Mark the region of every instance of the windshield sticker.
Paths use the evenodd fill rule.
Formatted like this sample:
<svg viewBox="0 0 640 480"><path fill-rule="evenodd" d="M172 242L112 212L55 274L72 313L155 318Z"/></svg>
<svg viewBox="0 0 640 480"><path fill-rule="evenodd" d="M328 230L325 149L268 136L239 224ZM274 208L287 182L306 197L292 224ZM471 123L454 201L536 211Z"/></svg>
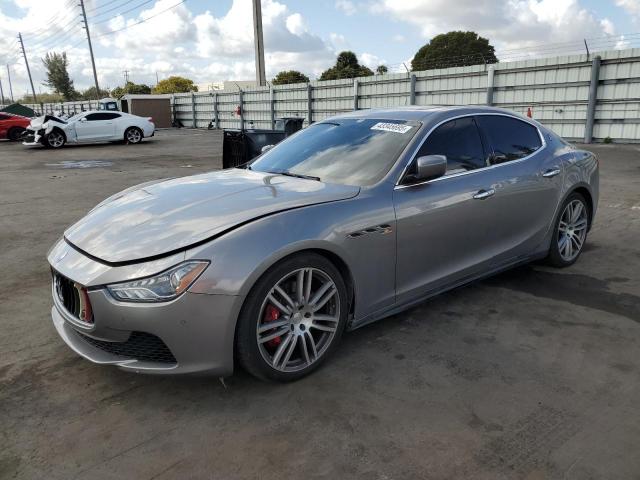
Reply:
<svg viewBox="0 0 640 480"><path fill-rule="evenodd" d="M379 130L397 133L403 134L407 132L413 128L413 126L400 124L379 122L371 127L371 130Z"/></svg>

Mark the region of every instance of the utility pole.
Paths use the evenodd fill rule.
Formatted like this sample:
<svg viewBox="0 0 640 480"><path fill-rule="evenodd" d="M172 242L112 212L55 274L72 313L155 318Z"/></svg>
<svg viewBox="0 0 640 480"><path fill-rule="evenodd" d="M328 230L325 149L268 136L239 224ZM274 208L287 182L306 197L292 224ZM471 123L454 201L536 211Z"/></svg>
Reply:
<svg viewBox="0 0 640 480"><path fill-rule="evenodd" d="M12 88L12 84L11 80L10 69L9 64L6 65L8 78L10 93L11 102L13 103L14 101L13 93Z"/></svg>
<svg viewBox="0 0 640 480"><path fill-rule="evenodd" d="M259 86L265 86L266 83L264 52L263 32L262 23L261 0L253 0L253 12L254 34L255 56L256 81Z"/></svg>
<svg viewBox="0 0 640 480"><path fill-rule="evenodd" d="M1 78L0 81L0 104L4 106L5 104L5 100L3 88Z"/></svg>
<svg viewBox="0 0 640 480"><path fill-rule="evenodd" d="M100 93L98 81L93 50L90 36L90 32L87 20L85 8L84 4L84 0L80 0L80 4L79 5L81 8L84 21L84 27L86 30L89 49L93 72L95 84L96 92L96 100L97 98L99 101Z"/></svg>
<svg viewBox="0 0 640 480"><path fill-rule="evenodd" d="M22 51L27 71L30 83L32 93L33 97L34 103L38 103L32 78L27 58L22 38L21 33L18 33L18 36Z"/></svg>
<svg viewBox="0 0 640 480"><path fill-rule="evenodd" d="M123 74L125 81L125 87L129 80L129 71L124 69Z"/></svg>

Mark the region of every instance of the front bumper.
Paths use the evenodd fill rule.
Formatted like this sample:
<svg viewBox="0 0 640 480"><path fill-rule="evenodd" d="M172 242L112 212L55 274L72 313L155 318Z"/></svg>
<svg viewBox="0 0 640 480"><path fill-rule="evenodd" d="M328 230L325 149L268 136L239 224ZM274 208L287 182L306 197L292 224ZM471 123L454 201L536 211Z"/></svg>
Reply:
<svg viewBox="0 0 640 480"><path fill-rule="evenodd" d="M81 356L95 363L114 365L124 370L155 374L176 374L203 373L221 376L230 375L233 371L233 350L236 320L242 303L241 296L198 294L188 291L173 301L160 303L133 303L116 301L105 288L94 288L88 292L93 312L93 323L84 323L66 310L52 287L53 305L51 312L53 323L59 335L71 349Z"/></svg>
<svg viewBox="0 0 640 480"><path fill-rule="evenodd" d="M42 139L44 135L44 129L39 129L41 130L35 131L30 129L26 129L22 137L22 141L23 145L32 146L37 145L41 145Z"/></svg>

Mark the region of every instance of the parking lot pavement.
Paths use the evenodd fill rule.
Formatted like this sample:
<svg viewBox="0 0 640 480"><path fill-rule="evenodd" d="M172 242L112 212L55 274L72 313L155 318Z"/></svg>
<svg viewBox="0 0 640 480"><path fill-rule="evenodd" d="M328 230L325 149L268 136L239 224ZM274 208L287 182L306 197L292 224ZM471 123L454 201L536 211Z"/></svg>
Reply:
<svg viewBox="0 0 640 480"><path fill-rule="evenodd" d="M640 150L637 146L593 145L601 164L601 205L584 254L575 266L561 271L533 264L451 292L411 310L346 335L337 355L315 374L293 385L264 384L241 372L221 383L215 378L163 378L131 374L91 364L72 353L57 336L50 321L50 283L45 254L61 232L103 198L133 184L156 178L181 176L221 167L221 136L219 132L166 130L139 146L116 145L69 147L56 152L0 142L0 447L0 478L47 479L323 478L404 479L414 478L535 479L631 479L640 475Z"/></svg>

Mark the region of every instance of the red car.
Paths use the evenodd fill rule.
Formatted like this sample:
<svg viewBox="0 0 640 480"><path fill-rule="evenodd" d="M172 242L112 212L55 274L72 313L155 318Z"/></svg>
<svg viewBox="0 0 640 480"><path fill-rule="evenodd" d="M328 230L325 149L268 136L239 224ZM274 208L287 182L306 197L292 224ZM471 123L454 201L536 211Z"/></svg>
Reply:
<svg viewBox="0 0 640 480"><path fill-rule="evenodd" d="M23 116L0 112L0 140L5 138L13 141L17 141L31 121L31 119Z"/></svg>

